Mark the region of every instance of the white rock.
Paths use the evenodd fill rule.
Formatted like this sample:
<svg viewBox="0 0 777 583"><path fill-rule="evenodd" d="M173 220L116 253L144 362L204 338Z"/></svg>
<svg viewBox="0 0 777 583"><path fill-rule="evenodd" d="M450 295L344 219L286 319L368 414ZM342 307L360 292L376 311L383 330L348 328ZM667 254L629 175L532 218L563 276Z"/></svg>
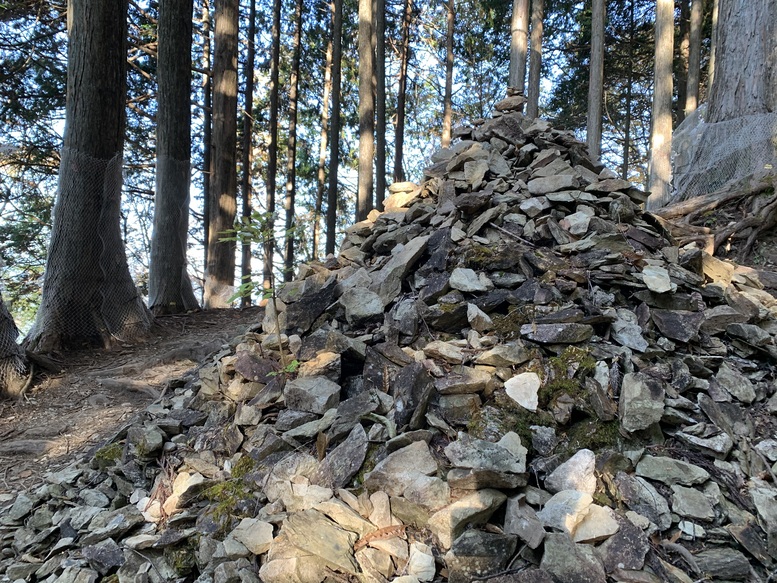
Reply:
<svg viewBox="0 0 777 583"><path fill-rule="evenodd" d="M493 287L493 283L483 274L477 274L473 269L456 267L451 273L449 280L449 284L451 288L464 292L470 293L475 292L484 292Z"/></svg>
<svg viewBox="0 0 777 583"><path fill-rule="evenodd" d="M619 529L619 524L610 508L592 504L589 508L587 514L579 524L575 530L573 538L575 542L582 543L589 543L598 542L607 538L615 534Z"/></svg>
<svg viewBox="0 0 777 583"><path fill-rule="evenodd" d="M265 553L268 550L273 539L273 525L268 522L252 518L244 518L232 531L229 535L242 544L253 554L258 555Z"/></svg>
<svg viewBox="0 0 777 583"><path fill-rule="evenodd" d="M408 564L406 570L407 574L415 577L420 581L432 581L436 573L435 561L431 550L428 545L418 542L412 542L410 546L410 551Z"/></svg>
<svg viewBox="0 0 777 583"><path fill-rule="evenodd" d="M527 410L536 411L538 406L538 394L541 384L540 376L533 372L525 372L514 376L506 381L504 385L507 395Z"/></svg>
<svg viewBox="0 0 777 583"><path fill-rule="evenodd" d="M642 277L643 281L650 291L657 293L665 293L676 289L676 285L672 284L667 270L662 267L650 265L645 265L642 270Z"/></svg>
<svg viewBox="0 0 777 583"><path fill-rule="evenodd" d="M573 536L576 529L586 516L593 500L590 494L573 490L564 490L554 495L536 515L545 526L562 530Z"/></svg>
<svg viewBox="0 0 777 583"><path fill-rule="evenodd" d="M583 449L577 452L569 459L556 468L545 480L545 488L552 493L557 493L563 490L578 490L592 495L596 491L595 462L595 455L591 450Z"/></svg>
<svg viewBox="0 0 777 583"><path fill-rule="evenodd" d="M432 341L426 345L423 349L424 354L429 358L438 358L454 364L461 364L464 359L464 353L462 349L450 343L442 341Z"/></svg>
<svg viewBox="0 0 777 583"><path fill-rule="evenodd" d="M467 305L467 314L468 322L473 329L479 332L484 332L493 328L493 321L488 315L475 305L471 303Z"/></svg>

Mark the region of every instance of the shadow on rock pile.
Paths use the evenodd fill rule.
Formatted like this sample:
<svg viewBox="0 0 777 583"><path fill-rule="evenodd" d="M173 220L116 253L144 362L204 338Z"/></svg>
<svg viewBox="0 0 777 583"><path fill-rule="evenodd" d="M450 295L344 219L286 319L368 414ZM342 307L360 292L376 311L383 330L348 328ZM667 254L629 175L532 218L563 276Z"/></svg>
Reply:
<svg viewBox="0 0 777 583"><path fill-rule="evenodd" d="M777 304L757 273L671 243L657 222L638 208L645 195L588 158L583 144L543 122L524 120L515 97L498 104L498 116L458 132L457 145L437 153L422 185L395 184L384 211L349 229L339 258L301 267L298 280L285 286L254 331L233 341L85 462L48 476L45 485L5 501L0 522L0 571L6 579L63 583L165 581L300 583L436 581L510 583L772 581L777 555L775 344Z"/></svg>

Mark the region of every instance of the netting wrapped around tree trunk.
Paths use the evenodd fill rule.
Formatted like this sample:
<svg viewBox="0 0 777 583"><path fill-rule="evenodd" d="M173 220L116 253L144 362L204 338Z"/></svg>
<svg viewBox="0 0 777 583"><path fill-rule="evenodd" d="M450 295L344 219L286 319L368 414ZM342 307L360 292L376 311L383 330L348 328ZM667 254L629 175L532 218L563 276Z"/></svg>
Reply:
<svg viewBox="0 0 777 583"><path fill-rule="evenodd" d="M733 182L742 183L751 177L761 177L767 174L773 174L777 164L777 113L768 113L749 115L715 123L705 123L706 106L702 106L680 124L674 134L672 148L674 201L685 200L716 191Z"/></svg>
<svg viewBox="0 0 777 583"><path fill-rule="evenodd" d="M19 332L0 294L0 397L9 396L14 397L19 395L25 384L26 367L24 350L15 342Z"/></svg>
<svg viewBox="0 0 777 583"><path fill-rule="evenodd" d="M59 186L41 304L34 326L29 336L31 346L38 350L73 348L88 345L110 344L111 340L127 340L139 336L150 327L151 318L129 274L120 226L120 205L122 181L122 158L120 153L108 160L100 160L69 149L62 150Z"/></svg>

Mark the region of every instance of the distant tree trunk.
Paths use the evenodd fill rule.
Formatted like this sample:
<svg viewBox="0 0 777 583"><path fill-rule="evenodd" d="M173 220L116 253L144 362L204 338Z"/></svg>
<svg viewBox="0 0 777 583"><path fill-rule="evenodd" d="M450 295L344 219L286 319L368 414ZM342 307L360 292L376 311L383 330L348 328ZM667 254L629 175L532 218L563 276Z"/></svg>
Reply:
<svg viewBox="0 0 777 583"><path fill-rule="evenodd" d="M407 83L407 75L410 56L410 28L413 7L412 0L404 0L403 18L401 32L400 64L398 81L395 138L395 152L393 178L393 182L401 182L405 181L403 162L405 115Z"/></svg>
<svg viewBox="0 0 777 583"><path fill-rule="evenodd" d="M324 83L321 110L320 125L321 126L319 148L319 157L317 177L317 187L314 211L311 255L312 259L317 259L319 250L321 229L321 219L324 195L326 188L326 164L328 144L329 118L329 104L332 85L333 44L331 33L328 39L326 54L326 59L324 75Z"/></svg>
<svg viewBox="0 0 777 583"><path fill-rule="evenodd" d="M542 58L542 48L544 5L544 0L532 0L531 29L531 47L529 67L529 83L527 101L527 116L531 119L538 117L539 111L540 78L541 74Z"/></svg>
<svg viewBox="0 0 777 583"><path fill-rule="evenodd" d="M356 212L356 221L364 221L372 207L374 140L374 106L372 84L374 72L374 63L372 47L372 35L373 19L372 0L359 0L358 14L359 22L358 34L359 76L359 156L358 167L358 186Z"/></svg>
<svg viewBox="0 0 777 583"><path fill-rule="evenodd" d="M278 158L277 154L278 140L279 90L280 48L280 25L282 9L282 0L274 0L271 35L271 48L270 81L269 92L270 98L268 154L266 189L266 219L263 229L265 233L263 269L263 289L268 290L273 286L273 262L275 242L274 237L274 217L277 182L277 172Z"/></svg>
<svg viewBox="0 0 777 583"><path fill-rule="evenodd" d="M376 0L375 26L376 56L375 74L376 78L376 151L375 158L376 168L375 191L375 207L382 212L386 189L386 96L385 63L386 59L385 48L385 0Z"/></svg>
<svg viewBox="0 0 777 583"><path fill-rule="evenodd" d="M511 22L510 66L509 71L509 87L514 88L523 94L525 83L526 63L528 42L529 20L529 0L513 0Z"/></svg>
<svg viewBox="0 0 777 583"><path fill-rule="evenodd" d="M733 119L742 116L777 112L777 13L771 0L752 0L744 4L730 0L720 0L715 75L708 102L707 122L712 123Z"/></svg>
<svg viewBox="0 0 777 583"><path fill-rule="evenodd" d="M621 169L621 179L628 180L630 165L631 137L632 105L632 94L634 59L634 48L635 18L634 3L632 2L629 9L629 28L628 65L624 128L623 159Z"/></svg>
<svg viewBox="0 0 777 583"><path fill-rule="evenodd" d="M339 164L341 95L342 27L342 0L332 0L333 21L332 36L333 41L332 60L332 111L331 118L329 168L327 200L326 229L326 239L325 252L332 255L335 251L336 235L336 225L338 194L338 174Z"/></svg>
<svg viewBox="0 0 777 583"><path fill-rule="evenodd" d="M244 92L243 128L242 141L242 152L241 196L242 204L241 214L244 224L250 220L252 213L252 175L253 153L253 103L256 29L256 0L250 0L249 10L247 38L246 60L244 70L245 87ZM250 240L242 243L241 254L241 284L250 283L252 275L251 263L252 257ZM251 296L247 294L241 297L241 307L251 306Z"/></svg>
<svg viewBox="0 0 777 583"><path fill-rule="evenodd" d="M676 124L679 125L683 120L685 116L685 107L687 92L687 84L689 68L690 42L690 0L680 0L680 17L678 31L679 40L676 65L677 93Z"/></svg>
<svg viewBox="0 0 777 583"><path fill-rule="evenodd" d="M671 175L672 105L672 64L674 25L674 4L672 0L657 0L655 34L654 93L652 111L651 146L649 189L651 193L647 202L648 209L659 207L669 200Z"/></svg>
<svg viewBox="0 0 777 583"><path fill-rule="evenodd" d="M707 85L710 89L713 84L715 75L716 57L718 42L717 42L719 26L719 0L712 0L711 26L710 55L708 65L708 74Z"/></svg>
<svg viewBox="0 0 777 583"><path fill-rule="evenodd" d="M602 123L603 84L604 58L604 32L606 16L606 0L592 0L592 20L591 49L589 75L588 106L587 121L587 144L590 156L595 160L599 159L601 155Z"/></svg>
<svg viewBox="0 0 777 583"><path fill-rule="evenodd" d="M455 0L448 0L447 5L446 53L446 75L444 97L443 128L441 142L441 147L449 147L452 133L452 90L453 78L454 56L453 48L455 21ZM525 61L525 51L524 53L524 63Z"/></svg>
<svg viewBox="0 0 777 583"><path fill-rule="evenodd" d="M190 122L192 16L193 0L161 0L159 9L158 32L158 65L157 156L154 225L151 247L149 275L149 306L155 314L179 313L199 307L187 272L187 250L189 203L191 139Z"/></svg>
<svg viewBox="0 0 777 583"><path fill-rule="evenodd" d="M690 18L689 49L689 56L687 85L685 107L685 115L688 116L697 109L699 97L700 79L700 67L703 0L692 0Z"/></svg>
<svg viewBox="0 0 777 583"><path fill-rule="evenodd" d="M203 102L203 155L202 170L203 182L202 186L203 202L203 267L207 267L208 251L208 243L210 227L210 182L212 127L212 85L211 62L211 33L210 0L203 0L202 9L202 24L203 46L202 63L203 73L202 80Z"/></svg>
<svg viewBox="0 0 777 583"><path fill-rule="evenodd" d="M296 172L297 109L298 105L298 92L301 51L302 17L302 0L296 0L295 7L295 29L293 41L293 51L291 71L289 86L289 116L287 166L286 171L287 180L284 206L285 210L285 228L284 281L288 282L293 279L294 255L295 238L294 234L295 222Z"/></svg>
<svg viewBox="0 0 777 583"><path fill-rule="evenodd" d="M24 351L16 342L19 332L10 313L7 309L0 293L0 399L7 397L18 398L24 388L27 365Z"/></svg>
<svg viewBox="0 0 777 583"><path fill-rule="evenodd" d="M215 33L213 117L213 146L211 172L211 195L209 251L205 285L205 308L219 308L228 307L228 300L233 292L235 273L235 241L220 241L226 231L233 228L237 209L236 202L237 179L236 172L237 125L237 102L238 0L216 0Z"/></svg>
<svg viewBox="0 0 777 583"><path fill-rule="evenodd" d="M126 73L127 0L104 0L100 2L71 0L72 21L68 50L65 136L60 165L59 183L40 307L28 339L29 348L36 351L80 348L86 345L110 345L117 339L131 339L145 333L151 325L151 318L130 276L120 229L120 209L122 178L122 155L125 125Z"/></svg>

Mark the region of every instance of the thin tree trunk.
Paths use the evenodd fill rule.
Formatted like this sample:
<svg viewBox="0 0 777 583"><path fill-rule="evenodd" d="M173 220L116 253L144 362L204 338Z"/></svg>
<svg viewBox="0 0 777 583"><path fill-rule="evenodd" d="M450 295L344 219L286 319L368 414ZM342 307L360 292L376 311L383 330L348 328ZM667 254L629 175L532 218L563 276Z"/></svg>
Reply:
<svg viewBox="0 0 777 583"><path fill-rule="evenodd" d="M158 26L158 91L156 165L156 184L153 233L151 243L149 274L149 306L155 314L178 313L198 307L187 271L187 249L190 185L191 127L190 101L191 89L192 0L166 0L160 3Z"/></svg>
<svg viewBox="0 0 777 583"><path fill-rule="evenodd" d="M319 157L317 177L317 190L314 210L311 255L312 259L317 259L320 241L321 227L320 223L322 213L324 193L326 189L326 161L328 145L329 115L329 103L332 86L333 43L331 33L327 44L323 91L320 122L321 126L319 149Z"/></svg>
<svg viewBox="0 0 777 583"><path fill-rule="evenodd" d="M151 318L130 276L120 229L120 212L122 177L122 155L125 126L126 74L127 0L104 0L100 2L71 0L72 25L68 48L65 136L61 159L57 197L40 307L27 341L30 350L45 351L82 347L86 345L110 345L117 339L131 339L145 333L151 325Z"/></svg>
<svg viewBox="0 0 777 583"><path fill-rule="evenodd" d="M408 65L410 57L410 26L413 8L411 0L404 0L403 17L401 31L401 43L400 64L397 94L397 104L395 138L395 152L393 178L394 182L403 182L405 178L403 164L404 132Z"/></svg>
<svg viewBox="0 0 777 583"><path fill-rule="evenodd" d="M680 0L679 41L678 52L677 56L678 60L676 68L677 84L677 94L676 123L679 125L683 120L685 116L685 105L687 97L687 84L689 69L690 39L690 0Z"/></svg>
<svg viewBox="0 0 777 583"><path fill-rule="evenodd" d="M524 91L528 42L529 22L529 0L513 0L511 22L510 66L509 71L509 87L517 89L522 95Z"/></svg>
<svg viewBox="0 0 777 583"><path fill-rule="evenodd" d="M277 153L278 139L279 89L280 45L280 26L282 7L282 0L274 0L271 38L270 88L269 86L270 100L268 155L266 193L266 219L262 227L264 235L263 290L270 290L273 285L273 262L275 242L274 235L274 217L277 182L277 173L278 157Z"/></svg>
<svg viewBox="0 0 777 583"><path fill-rule="evenodd" d="M453 44L454 38L455 16L455 0L448 0L447 5L446 55L446 75L444 97L443 128L441 142L441 147L449 147L452 133L452 91L454 59ZM524 63L525 61L525 52L524 54Z"/></svg>
<svg viewBox="0 0 777 583"><path fill-rule="evenodd" d="M256 0L250 0L248 29L247 34L247 51L244 72L245 83L243 120L241 192L242 205L241 214L244 225L250 221L252 212L252 174L253 152L253 103L256 29ZM252 274L251 263L251 241L244 241L241 247L241 285L250 282ZM244 294L241 298L241 307L251 306L251 294Z"/></svg>
<svg viewBox="0 0 777 583"><path fill-rule="evenodd" d="M634 62L634 46L635 18L634 3L632 2L629 9L629 36L627 86L626 93L626 107L624 127L623 159L621 169L621 179L628 180L630 165L631 135L632 107L632 93Z"/></svg>
<svg viewBox="0 0 777 583"><path fill-rule="evenodd" d="M719 6L719 0L712 0L711 28L710 55L708 65L708 74L707 85L710 89L714 83L716 60L716 52L718 44L717 40L718 36Z"/></svg>
<svg viewBox="0 0 777 583"><path fill-rule="evenodd" d="M672 0L657 0L655 31L654 95L653 99L651 136L651 154L649 188L651 192L647 202L648 209L659 207L668 202L670 195L671 167L670 159L672 132L672 62L674 27L674 4Z"/></svg>
<svg viewBox="0 0 777 583"><path fill-rule="evenodd" d="M210 0L202 0L202 23L203 45L202 65L203 71L202 81L203 101L203 153L202 174L203 182L202 186L203 200L203 230L204 234L203 245L203 268L207 267L208 251L208 244L210 225L210 177L212 137L212 86L211 63L211 31Z"/></svg>
<svg viewBox="0 0 777 583"><path fill-rule="evenodd" d="M531 119L538 117L539 111L540 78L541 74L542 58L542 48L544 5L544 0L532 0L531 31L531 47L529 67L529 79L527 111L527 116Z"/></svg>
<svg viewBox="0 0 777 583"><path fill-rule="evenodd" d="M386 189L386 96L385 63L386 59L385 48L385 0L376 0L375 26L376 50L376 64L375 68L376 82L376 150L375 159L376 163L375 196L375 207L382 212Z"/></svg>
<svg viewBox="0 0 777 583"><path fill-rule="evenodd" d="M692 0L691 6L690 23L689 53L688 74L685 107L685 115L687 116L694 112L698 106L700 78L701 37L703 4L703 0Z"/></svg>
<svg viewBox="0 0 777 583"><path fill-rule="evenodd" d="M372 47L373 12L372 7L372 0L359 0L358 14L359 20L358 37L359 75L359 139L358 184L356 214L356 221L365 220L372 207L374 143L374 106L372 84L374 72L374 63Z"/></svg>
<svg viewBox="0 0 777 583"><path fill-rule="evenodd" d="M20 397L25 385L25 375L27 368L24 350L16 342L19 332L11 315L7 309L0 293L0 399L7 397L15 398Z"/></svg>
<svg viewBox="0 0 777 583"><path fill-rule="evenodd" d="M329 168L327 200L326 229L326 239L325 250L326 254L333 254L335 250L336 236L336 226L338 195L338 180L340 136L341 84L342 14L343 0L332 0L331 7L333 14L333 20L332 37L333 41L332 54L332 109L331 118Z"/></svg>
<svg viewBox="0 0 777 583"><path fill-rule="evenodd" d="M291 281L293 277L295 239L294 235L295 221L296 175L296 160L297 116L300 62L301 58L302 0L296 0L295 7L295 30L293 40L293 51L289 93L289 116L287 166L286 170L287 180L284 206L285 210L285 241L284 264L284 281Z"/></svg>
<svg viewBox="0 0 777 583"><path fill-rule="evenodd" d="M606 5L605 0L592 0L592 24L588 98L587 129L587 144L590 156L595 160L599 160L601 153L602 123L603 82L604 62L604 32L606 16Z"/></svg>
<svg viewBox="0 0 777 583"><path fill-rule="evenodd" d="M205 308L228 308L228 300L233 292L235 273L235 241L220 241L227 230L233 228L237 208L236 201L237 180L236 171L237 125L237 67L238 47L237 36L239 17L238 0L216 0L215 31L213 117L213 146L211 170L211 195L209 249L205 286Z"/></svg>

